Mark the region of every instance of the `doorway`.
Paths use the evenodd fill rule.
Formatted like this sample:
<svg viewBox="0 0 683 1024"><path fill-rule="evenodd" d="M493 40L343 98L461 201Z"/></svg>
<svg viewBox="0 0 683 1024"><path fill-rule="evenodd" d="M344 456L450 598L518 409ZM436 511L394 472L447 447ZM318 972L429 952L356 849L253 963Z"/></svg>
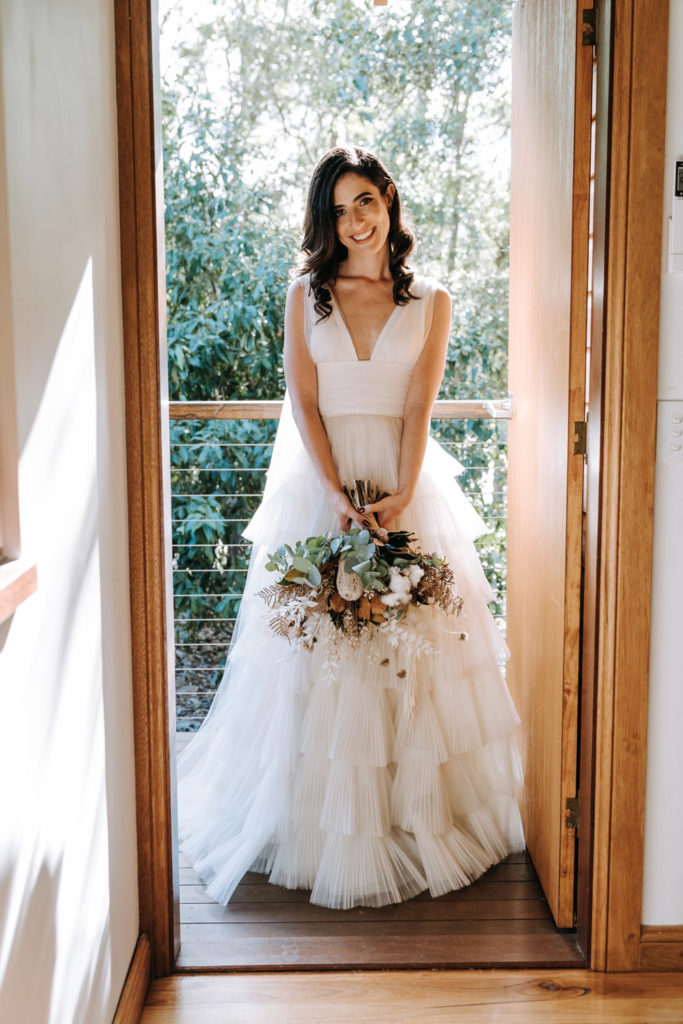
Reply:
<svg viewBox="0 0 683 1024"><path fill-rule="evenodd" d="M362 144L377 146L397 177L418 238L418 266L447 285L454 302L452 341L432 432L468 468L459 481L492 531L477 548L497 600L492 609L504 631L506 498L507 286L511 5L506 3L392 4L389 9L336 1L321 4L302 22L305 6L274 3L257 11L238 4L210 19L170 3L161 12L162 123L164 128L174 599L179 749L202 720L220 683L251 550L240 534L257 506L267 469L282 389L281 346L282 303L297 238L311 156L321 135L333 144L351 136ZM319 914L301 898L246 882L225 910L201 896L199 880L180 858L181 965L259 965L292 944L291 963L332 963L364 933L367 951L373 934L386 937L383 956L402 927L399 913ZM490 873L449 908L448 902L408 905L404 928L422 936L413 951L418 962L432 962L427 934L442 933L445 962L461 962L448 932L469 936L467 961L480 934L488 935L488 960L529 962L530 946L517 955L512 935L548 936L550 914L538 901L538 883L529 855ZM573 6L549 27L560 36L566 63L551 73L568 78L558 108L573 91L575 19ZM544 964L554 959L548 939L538 944ZM379 947L360 962L382 965ZM517 16L516 33L526 38L530 28Z"/></svg>
<svg viewBox="0 0 683 1024"><path fill-rule="evenodd" d="M138 649L145 671L136 673L136 746L139 758L138 824L140 839L142 929L152 936L156 974L172 968L175 935L173 853L166 839L172 830L173 804L170 788L169 728L174 728L172 709L165 702L172 670L165 660L163 643L169 624L163 599L164 587L158 568L163 551L163 497L160 488L164 428L157 415L145 410L145 395L131 386L129 397L129 435L131 439L131 538L142 537L141 547L131 546L139 561L131 564L133 578L134 634L147 640ZM157 403L164 384L155 353L160 331L158 292L159 275L158 218L145 196L154 195L154 172L159 152L158 141L147 129L153 121L148 68L154 48L149 32L154 23L144 2L131 2L117 10L117 44L119 51L119 85L122 233L124 281L124 307L129 364L143 369L142 384L152 381ZM654 47L657 36L636 3L637 18L628 26L632 34ZM609 940L609 927L601 938L602 951L613 949L612 967L618 963L618 939ZM604 892L597 878L599 914L604 914ZM617 850L619 844L611 819L610 850ZM644 406L648 396L643 379L639 380ZM653 79L652 92L662 89L661 78ZM618 745L612 750L612 763L621 756ZM610 881L612 893L620 883L614 876ZM130 43L133 31L136 38L135 57ZM139 458L148 472L138 474ZM143 580L137 570L143 565L147 571ZM604 805L604 779L599 795ZM158 467L150 477L150 464ZM615 914L622 926L624 915ZM135 166L137 177L127 172ZM655 28L661 36L661 21ZM136 609L144 613L136 619Z"/></svg>

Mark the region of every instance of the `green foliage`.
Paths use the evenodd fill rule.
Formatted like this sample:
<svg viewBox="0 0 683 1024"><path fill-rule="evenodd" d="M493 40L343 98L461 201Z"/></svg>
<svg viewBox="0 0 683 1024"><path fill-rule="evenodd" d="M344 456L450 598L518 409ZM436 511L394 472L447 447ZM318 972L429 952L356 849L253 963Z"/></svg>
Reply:
<svg viewBox="0 0 683 1024"><path fill-rule="evenodd" d="M201 117L201 106L188 112L188 121L196 117L195 147L187 165L168 142L165 178L167 248L169 387L174 400L233 398L273 398L281 395L285 385L281 366L284 302L288 271L295 238L284 230L272 230L272 197L261 188L244 186L237 171L226 162L214 169L215 142L211 133L217 129L208 117ZM220 140L221 149L228 150L229 138ZM166 97L165 108L172 102Z"/></svg>
<svg viewBox="0 0 683 1024"><path fill-rule="evenodd" d="M501 146L509 130L506 67L510 48L510 0L421 0L420 4L393 1L388 9L376 8L366 0L277 0L259 5L243 2L213 4L214 16L208 21L206 4L197 15L176 4L167 6L162 34L164 65L163 115L165 170L170 381L172 398L272 398L282 393L282 322L287 279L298 248L306 188L316 159L331 145L353 142L376 150L393 172L419 240L415 263L444 281L454 298L453 332L443 396L506 395L507 274L507 178Z"/></svg>
<svg viewBox="0 0 683 1024"><path fill-rule="evenodd" d="M389 531L387 541L381 544L373 542L369 530L353 527L347 533L339 535L327 534L308 538L304 541L298 541L293 549L289 544L283 544L273 554L269 554L266 570L280 573L277 583L282 586L304 584L316 590L321 584L321 571L329 562L341 560L347 572L357 574L362 582L364 591L387 592L390 567L404 568L411 564L438 566L444 560L439 556L413 552L407 547L412 536L405 531Z"/></svg>

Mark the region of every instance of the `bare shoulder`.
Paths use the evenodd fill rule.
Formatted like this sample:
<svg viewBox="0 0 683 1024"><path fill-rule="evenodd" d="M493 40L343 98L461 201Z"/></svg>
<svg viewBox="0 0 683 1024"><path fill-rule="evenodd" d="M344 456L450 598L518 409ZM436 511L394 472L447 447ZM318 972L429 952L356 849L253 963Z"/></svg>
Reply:
<svg viewBox="0 0 683 1024"><path fill-rule="evenodd" d="M432 329L439 329L442 325L446 323L450 326L451 309L451 298L447 289L437 282L434 288L433 296L432 319Z"/></svg>
<svg viewBox="0 0 683 1024"><path fill-rule="evenodd" d="M434 298L435 308L439 307L442 309L449 309L451 305L451 298L447 289L439 283L436 283L434 289Z"/></svg>

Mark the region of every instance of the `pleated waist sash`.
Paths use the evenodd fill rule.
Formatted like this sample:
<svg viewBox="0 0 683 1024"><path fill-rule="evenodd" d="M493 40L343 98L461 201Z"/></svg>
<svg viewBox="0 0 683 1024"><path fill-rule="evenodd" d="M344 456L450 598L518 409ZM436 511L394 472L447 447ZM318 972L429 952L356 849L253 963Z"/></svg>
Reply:
<svg viewBox="0 0 683 1024"><path fill-rule="evenodd" d="M317 363L318 394L318 405L321 416L357 414L402 417L409 383L413 366L407 363L370 360L364 361L347 360Z"/></svg>

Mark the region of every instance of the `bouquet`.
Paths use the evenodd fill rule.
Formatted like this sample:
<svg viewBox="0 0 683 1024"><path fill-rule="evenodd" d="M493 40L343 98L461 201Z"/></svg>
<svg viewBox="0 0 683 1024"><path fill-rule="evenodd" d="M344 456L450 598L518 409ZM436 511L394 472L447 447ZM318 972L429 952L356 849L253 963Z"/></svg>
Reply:
<svg viewBox="0 0 683 1024"><path fill-rule="evenodd" d="M291 546L285 543L269 556L266 569L279 574L276 583L261 590L259 594L271 610L268 625L275 634L298 642L310 649L316 641L320 626L333 624L338 638L353 640L380 630L391 631L395 642L397 631L408 639L407 631L400 628L415 606L434 605L449 614L460 615L464 601L456 594L453 572L445 559L435 553L427 554L419 550L416 537L408 530L390 531L380 528L373 513L366 513L367 528L355 527L339 536L331 533L310 537ZM355 481L354 489L344 491L356 509L386 496L364 481Z"/></svg>

